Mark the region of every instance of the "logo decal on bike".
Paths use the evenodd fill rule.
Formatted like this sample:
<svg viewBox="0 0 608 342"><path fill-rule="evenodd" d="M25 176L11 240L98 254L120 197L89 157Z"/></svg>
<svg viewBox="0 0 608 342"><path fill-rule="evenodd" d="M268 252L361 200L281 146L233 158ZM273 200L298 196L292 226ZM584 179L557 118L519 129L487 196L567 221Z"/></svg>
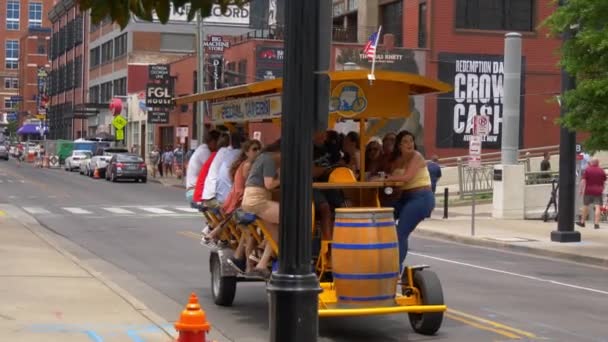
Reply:
<svg viewBox="0 0 608 342"><path fill-rule="evenodd" d="M339 114L340 116L350 118L364 112L367 107L367 100L363 91L360 86L353 82L343 82L339 84L332 90L330 100L330 112Z"/></svg>

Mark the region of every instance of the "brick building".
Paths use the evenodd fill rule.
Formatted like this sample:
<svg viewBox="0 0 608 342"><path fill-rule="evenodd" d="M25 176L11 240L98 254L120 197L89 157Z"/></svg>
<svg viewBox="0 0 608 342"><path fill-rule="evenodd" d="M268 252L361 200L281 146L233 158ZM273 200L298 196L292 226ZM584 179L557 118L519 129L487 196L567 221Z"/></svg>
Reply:
<svg viewBox="0 0 608 342"><path fill-rule="evenodd" d="M49 91L50 103L47 116L49 124L49 138L54 139L78 139L86 136L86 115L80 111L86 108L86 90L87 70L85 66L88 60L87 51L86 28L89 16L79 10L78 6L74 0L60 0L47 15L52 24L52 33L50 54L51 60L51 70L49 76Z"/></svg>
<svg viewBox="0 0 608 342"><path fill-rule="evenodd" d="M553 10L553 1L515 0L510 1L478 0L404 0L397 1L369 0L333 0L333 42L331 52L331 69L336 70L351 68L369 68L370 64L361 51L370 34L382 25L382 37L378 51L376 68L421 74L455 85L455 94L419 96L414 97L412 114L408 119L392 120L378 134L407 129L417 134L417 144L429 155L435 153L443 157L467 154L468 142L471 132L472 115L483 113L490 116L492 129L484 144L484 151L497 151L500 147L502 123L502 59L505 33L515 31L523 35L523 46L521 116L521 148L555 145L559 143L559 127L554 123L559 114L559 107L551 101L560 89L560 79L556 51L560 44L559 40L547 38L546 30L538 26ZM236 40L224 54L226 65L225 80L230 84L248 83L263 79L265 74L281 77L281 63L277 58L282 55L282 42L270 33L258 32Z"/></svg>
<svg viewBox="0 0 608 342"><path fill-rule="evenodd" d="M48 99L47 85L48 75L50 68L49 51L51 35L51 28L41 28L29 28L27 33L20 40L20 57L19 61L20 65L19 78L21 81L19 87L19 96L21 96L22 102L21 110L25 115L22 119L30 119L35 117L42 120L46 119L46 114Z"/></svg>
<svg viewBox="0 0 608 342"><path fill-rule="evenodd" d="M0 0L0 61L4 61L0 66L0 114L9 113L15 113L10 116L19 118L22 122L27 113L24 109L19 97L22 69L23 63L20 63L22 52L21 44L23 36L28 36L30 28L34 29L43 27L47 28L50 27L50 22L44 13L52 7L54 0L34 0L30 1L8 0Z"/></svg>

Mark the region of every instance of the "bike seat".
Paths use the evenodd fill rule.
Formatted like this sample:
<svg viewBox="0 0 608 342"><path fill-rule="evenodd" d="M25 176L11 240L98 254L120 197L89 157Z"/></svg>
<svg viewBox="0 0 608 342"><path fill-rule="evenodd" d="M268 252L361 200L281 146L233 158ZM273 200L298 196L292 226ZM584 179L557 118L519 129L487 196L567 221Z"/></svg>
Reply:
<svg viewBox="0 0 608 342"><path fill-rule="evenodd" d="M235 212L234 216L238 223L240 224L247 225L251 224L257 220L257 216L255 214L246 212L245 211L241 209L237 209Z"/></svg>

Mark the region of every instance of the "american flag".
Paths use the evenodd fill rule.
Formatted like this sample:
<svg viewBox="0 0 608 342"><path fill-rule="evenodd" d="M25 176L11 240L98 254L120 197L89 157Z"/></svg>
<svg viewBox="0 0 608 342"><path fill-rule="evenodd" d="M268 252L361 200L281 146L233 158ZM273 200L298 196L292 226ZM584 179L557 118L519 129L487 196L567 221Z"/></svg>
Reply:
<svg viewBox="0 0 608 342"><path fill-rule="evenodd" d="M376 53L376 48L378 44L379 32L375 32L370 35L370 36L367 43L366 44L363 51L369 59L373 59Z"/></svg>

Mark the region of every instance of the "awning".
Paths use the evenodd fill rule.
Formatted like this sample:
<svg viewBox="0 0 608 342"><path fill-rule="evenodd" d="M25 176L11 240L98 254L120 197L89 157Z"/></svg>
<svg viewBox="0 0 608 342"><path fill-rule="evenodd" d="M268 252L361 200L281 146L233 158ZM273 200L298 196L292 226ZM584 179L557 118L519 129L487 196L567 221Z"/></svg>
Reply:
<svg viewBox="0 0 608 342"><path fill-rule="evenodd" d="M48 134L48 126L44 126L44 131L45 132L41 133L41 126L37 124L25 124L20 128L18 129L17 134L21 135L36 134L40 135L43 134Z"/></svg>

